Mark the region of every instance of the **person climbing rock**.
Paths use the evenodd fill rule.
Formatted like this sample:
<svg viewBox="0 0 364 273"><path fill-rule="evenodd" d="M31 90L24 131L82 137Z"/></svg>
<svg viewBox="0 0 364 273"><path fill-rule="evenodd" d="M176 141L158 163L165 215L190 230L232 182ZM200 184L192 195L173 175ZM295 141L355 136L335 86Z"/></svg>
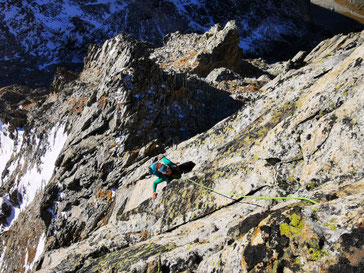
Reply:
<svg viewBox="0 0 364 273"><path fill-rule="evenodd" d="M149 168L149 173L152 174L156 175L158 177L153 183L153 193L152 198L156 200L157 196L156 189L158 184L165 181L170 182L171 180L180 178L182 174L182 171L178 169L179 162L175 163L174 163L165 157L161 159L162 163L158 162L153 163Z"/></svg>

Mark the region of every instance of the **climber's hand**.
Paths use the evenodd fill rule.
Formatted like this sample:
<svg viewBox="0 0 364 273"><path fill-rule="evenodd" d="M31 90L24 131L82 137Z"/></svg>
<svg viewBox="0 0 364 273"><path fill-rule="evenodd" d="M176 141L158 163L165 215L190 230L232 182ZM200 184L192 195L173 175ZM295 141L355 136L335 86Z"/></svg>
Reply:
<svg viewBox="0 0 364 273"><path fill-rule="evenodd" d="M155 192L153 192L152 198L155 199L157 198L157 193Z"/></svg>

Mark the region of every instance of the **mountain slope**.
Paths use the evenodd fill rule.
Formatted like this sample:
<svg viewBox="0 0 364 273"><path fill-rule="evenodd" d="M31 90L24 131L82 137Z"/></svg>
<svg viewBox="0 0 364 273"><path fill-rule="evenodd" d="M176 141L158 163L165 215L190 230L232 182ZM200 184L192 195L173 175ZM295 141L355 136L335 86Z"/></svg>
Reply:
<svg viewBox="0 0 364 273"><path fill-rule="evenodd" d="M201 35L171 34L179 39L174 46L181 55L169 54L174 44L166 42L164 50L122 34L107 41L101 47L90 46L83 71L80 75L60 70L54 80L51 96L25 108L26 124L23 136L19 136L19 130L3 127L1 141L12 133L14 171L2 173L2 190L16 189L22 180L16 169L23 165L27 157L38 156L38 170L44 163L44 152L49 150L45 145L56 136L68 135L54 165L54 171L46 186L2 235L1 268L4 272L16 270L25 272L33 266L37 272L184 272L250 272L273 271L330 272L363 270L363 172L363 82L364 32L336 36L319 44L312 52L298 55L287 63L273 80L268 81L274 68L254 68L243 62L239 64L219 51L237 54L239 41L235 24L229 23L223 28L216 27ZM164 155L173 161L196 163L195 167L182 178L158 188L158 199L151 200L153 178L146 174L149 165ZM260 200L244 198L228 198L193 184L190 180L210 188L227 193L270 197L295 196L311 198L319 204L296 200ZM182 40L201 44L208 43L213 50L202 47L185 48ZM215 63L229 68L216 68Z"/></svg>
<svg viewBox="0 0 364 273"><path fill-rule="evenodd" d="M64 66L68 68L80 70L89 43L101 44L106 40L122 32L127 33L138 39L145 40L161 46L164 35L169 33L179 31L186 33L207 31L211 26L217 23L224 25L230 20L236 20L239 27L239 34L241 38L241 46L247 53L271 56L274 50L276 57L287 56L288 48L294 47L295 42L308 34L310 18L308 1L246 1L221 1L159 0L149 1L139 0L133 1L123 0L113 1L107 0L89 1L76 1L72 0L56 1L17 1L5 0L0 3L0 72L0 86L12 84L26 84L34 86L48 86L57 67ZM276 51L277 45L286 45L286 52Z"/></svg>

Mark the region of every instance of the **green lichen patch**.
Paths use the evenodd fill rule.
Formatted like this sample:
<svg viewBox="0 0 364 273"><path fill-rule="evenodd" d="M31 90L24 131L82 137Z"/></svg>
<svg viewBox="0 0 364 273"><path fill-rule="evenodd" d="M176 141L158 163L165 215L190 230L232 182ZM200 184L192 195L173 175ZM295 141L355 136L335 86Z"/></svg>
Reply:
<svg viewBox="0 0 364 273"><path fill-rule="evenodd" d="M283 223L280 225L280 229L281 235L294 236L300 236L302 232L303 224L301 217L294 213L292 215L288 216L290 220L290 223Z"/></svg>
<svg viewBox="0 0 364 273"><path fill-rule="evenodd" d="M325 249L321 249L317 243L309 243L308 251L310 255L309 259L312 261L318 261L325 256L328 256L329 254L327 250Z"/></svg>
<svg viewBox="0 0 364 273"><path fill-rule="evenodd" d="M293 260L293 264L297 265L301 265L301 261L297 258Z"/></svg>
<svg viewBox="0 0 364 273"><path fill-rule="evenodd" d="M84 265L78 272L82 273L89 272L128 272L131 266L132 265L140 261L146 261L149 257L156 256L166 252L170 251L176 247L172 244L166 245L158 245L153 243L149 243L131 247L117 251L112 252L106 255L96 259L87 259L84 264Z"/></svg>
<svg viewBox="0 0 364 273"><path fill-rule="evenodd" d="M323 225L329 228L334 231L335 230L337 229L336 225L328 223L324 223Z"/></svg>
<svg viewBox="0 0 364 273"><path fill-rule="evenodd" d="M296 183L301 179L293 176L289 176L287 179L288 182L292 184L295 183Z"/></svg>

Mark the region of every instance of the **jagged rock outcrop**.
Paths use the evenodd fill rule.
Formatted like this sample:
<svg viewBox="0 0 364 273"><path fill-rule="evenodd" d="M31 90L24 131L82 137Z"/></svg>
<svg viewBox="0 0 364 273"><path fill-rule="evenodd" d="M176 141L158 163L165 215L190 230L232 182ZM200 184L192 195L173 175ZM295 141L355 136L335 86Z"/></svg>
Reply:
<svg viewBox="0 0 364 273"><path fill-rule="evenodd" d="M37 272L102 272L109 270L116 272L343 272L363 271L363 167L363 82L364 32L337 36L321 43L311 52L280 66L282 72L270 81L272 74L256 68L256 77L244 75L241 71L215 70L212 64L206 79L194 74L194 64L183 70L163 69L153 56L164 50L121 34L99 46L90 46L83 72L79 75L60 71L54 82L54 92L37 108L27 112L27 119L37 131L25 131L22 136L28 143L38 132L40 141L37 147L45 152L51 138L45 137L47 129L57 135L57 129L67 136L44 189L1 236L2 269L24 271L33 268ZM158 187L158 199L151 199L153 177L147 176L148 165L164 156L174 161L195 163L194 168L180 179ZM253 94L240 99L217 85L221 81L226 81L225 85L247 81L249 77L256 82L263 73L266 77L256 89L240 91ZM259 200L218 195L194 184L190 180L221 192L250 196L300 196L314 199L318 204L297 200ZM3 175L2 186L22 183L10 179L14 171ZM17 166L22 166L22 150L14 144ZM36 154L38 168L44 158L35 148L28 151L28 156ZM209 39L207 34L196 37ZM217 56L207 56L212 61Z"/></svg>
<svg viewBox="0 0 364 273"><path fill-rule="evenodd" d="M1 120L5 123L9 123L11 126L10 130L13 130L17 127L22 128L27 125L26 113L28 109L33 107L42 101L44 101L49 93L46 89L36 89L32 90L25 86L14 85L6 87L0 89L0 116Z"/></svg>
<svg viewBox="0 0 364 273"><path fill-rule="evenodd" d="M151 57L163 68L180 72L189 72L205 78L214 68L225 67L235 70L239 70L242 57L242 51L239 47L240 40L237 27L234 21L227 23L223 29L218 25L214 26L211 30L202 35L195 34L185 35L181 35L179 32L173 33L164 37L165 46L155 50Z"/></svg>
<svg viewBox="0 0 364 273"><path fill-rule="evenodd" d="M203 77L211 84L218 89L231 93L235 99L243 101L251 101L259 97L259 89L270 80L268 71L264 71L242 59L242 51L239 47L240 42L237 25L234 21L229 21L223 29L220 25L216 25L207 32L203 34L186 34L184 35L179 32L169 34L164 39L165 45L153 51L151 57L164 71L187 72ZM264 74L267 78L256 79Z"/></svg>

